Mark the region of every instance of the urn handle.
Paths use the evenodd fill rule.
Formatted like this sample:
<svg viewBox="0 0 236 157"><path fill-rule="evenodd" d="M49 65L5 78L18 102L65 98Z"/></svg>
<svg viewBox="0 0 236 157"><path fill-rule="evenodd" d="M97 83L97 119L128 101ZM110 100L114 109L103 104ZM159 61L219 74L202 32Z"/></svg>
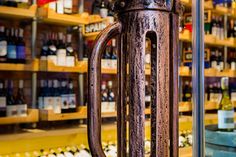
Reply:
<svg viewBox="0 0 236 157"><path fill-rule="evenodd" d="M113 37L121 33L121 22L117 22L111 25L110 25L103 30L97 37L91 54L89 59L88 70L88 79L89 77L88 86L88 114L87 112L88 118L88 136L89 146L93 157L105 157L105 155L102 149L101 140L101 88L101 79L100 81L101 75L101 62L102 54L104 51L106 47L107 42Z"/></svg>

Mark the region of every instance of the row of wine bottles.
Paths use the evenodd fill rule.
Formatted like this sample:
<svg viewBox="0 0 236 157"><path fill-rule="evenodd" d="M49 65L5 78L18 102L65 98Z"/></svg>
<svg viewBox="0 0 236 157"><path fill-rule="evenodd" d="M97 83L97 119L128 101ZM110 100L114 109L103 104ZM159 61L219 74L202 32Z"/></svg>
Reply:
<svg viewBox="0 0 236 157"><path fill-rule="evenodd" d="M226 63L224 63L225 57L222 49L218 48L212 48L210 49L205 49L205 68L213 68L220 72L221 71L226 70L224 69L236 70L236 54L235 49L228 49L227 57L226 59ZM184 50L183 61L185 66L189 66L191 69L192 61L192 51L191 47L189 47ZM208 53L209 50L209 55Z"/></svg>
<svg viewBox="0 0 236 157"><path fill-rule="evenodd" d="M77 109L76 96L74 89L73 82L72 80L68 80L64 79L60 81L56 80L40 80L40 86L38 98L38 108L40 109L53 110L55 114L56 113L63 113L76 112Z"/></svg>
<svg viewBox="0 0 236 157"><path fill-rule="evenodd" d="M75 66L75 54L74 50L72 46L72 35L71 33L67 33L66 36L61 32L57 33L48 33L42 47L40 56L40 60L48 60L52 61L55 65L62 66L67 66L72 67L70 66Z"/></svg>
<svg viewBox="0 0 236 157"><path fill-rule="evenodd" d="M214 102L218 104L220 103L222 96L223 91L221 87L221 83L219 82L213 82L215 83L211 83L206 86L205 99L207 101ZM186 101L191 102L192 98L192 82L186 81L185 81L183 86L182 95L182 101ZM232 82L229 87L229 92L230 98L232 102L236 101L236 84L233 82Z"/></svg>
<svg viewBox="0 0 236 157"><path fill-rule="evenodd" d="M83 145L81 145L78 147L77 145L73 145L71 146L66 146L55 148L54 148L47 150L42 149L39 151L35 151L31 153L27 152L24 153L24 156L28 156L45 157L91 157L91 153L89 149ZM192 146L192 135L191 131L187 130L185 131L181 131L179 134L179 146L180 148ZM102 144L103 150L106 156L111 157L116 157L117 155L117 145L112 142L102 142ZM150 155L151 151L151 141L146 139L144 143L145 155L146 156ZM18 153L15 153L15 154L11 156L19 156L22 154Z"/></svg>
<svg viewBox="0 0 236 157"><path fill-rule="evenodd" d="M51 2L48 5L48 7L52 10L53 10L59 14L77 14L78 12L78 7L79 1L77 0L59 0Z"/></svg>
<svg viewBox="0 0 236 157"><path fill-rule="evenodd" d="M7 28L3 26L0 26L0 62L4 62L19 63L24 63L26 58L26 53L25 44L23 36L24 34L24 30L21 28Z"/></svg>
<svg viewBox="0 0 236 157"><path fill-rule="evenodd" d="M101 85L101 99L102 103L101 101L102 112L114 112L116 110L115 95L115 94L113 90L113 82L111 81L105 82L107 81L103 81Z"/></svg>
<svg viewBox="0 0 236 157"><path fill-rule="evenodd" d="M110 69L117 68L117 52L116 39L111 39L113 40L109 41L106 47L105 51L102 56L102 61L101 63L103 68L104 68ZM84 44L85 51L83 56L84 60L87 60L89 55L91 51L91 49L93 46L94 41L90 40L89 41L85 41L85 46Z"/></svg>
<svg viewBox="0 0 236 157"><path fill-rule="evenodd" d="M6 116L10 117L15 116L27 116L27 106L24 95L24 82L23 80L19 80L19 84L17 93L14 93L13 90L13 82L14 81L10 80L3 81L1 79L0 84L0 117L4 117Z"/></svg>

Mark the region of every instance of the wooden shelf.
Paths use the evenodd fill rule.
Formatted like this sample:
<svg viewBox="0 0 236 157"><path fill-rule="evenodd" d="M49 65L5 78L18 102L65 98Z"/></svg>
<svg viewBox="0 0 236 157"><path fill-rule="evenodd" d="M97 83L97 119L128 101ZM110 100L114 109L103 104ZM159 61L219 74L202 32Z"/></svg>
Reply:
<svg viewBox="0 0 236 157"><path fill-rule="evenodd" d="M0 6L0 16L6 18L22 19L31 19L35 17L36 15L37 6L36 5L32 5L29 9L17 8L4 6Z"/></svg>
<svg viewBox="0 0 236 157"><path fill-rule="evenodd" d="M85 61L76 61L75 65L74 67L60 66L55 65L52 61L48 61L40 60L39 65L40 63L39 67L39 71L54 72L68 72L83 73L87 71L86 69L87 65L87 62Z"/></svg>
<svg viewBox="0 0 236 157"><path fill-rule="evenodd" d="M31 123L38 122L39 120L38 116L39 117L38 111L37 109L28 109L27 113L28 111L28 113L26 117L0 117L0 125L14 124L25 123Z"/></svg>
<svg viewBox="0 0 236 157"><path fill-rule="evenodd" d="M38 71L39 65L38 61L36 58L35 60L29 61L27 61L27 63L23 64L19 63L21 64L9 63L0 63L0 71Z"/></svg>
<svg viewBox="0 0 236 157"><path fill-rule="evenodd" d="M50 9L41 7L42 8L38 8L38 16L43 22L53 24L68 26L75 25L75 26L80 25L87 24L89 22L87 17L88 15L87 13L72 15L63 14L59 14L54 11Z"/></svg>
<svg viewBox="0 0 236 157"><path fill-rule="evenodd" d="M207 68L209 69L205 69L204 72L205 77L232 77L232 78L236 77L236 71L234 70L226 69L222 71L218 71L217 69L211 68ZM180 67L179 68L179 74L180 76L191 77L191 72L188 66L182 66Z"/></svg>
<svg viewBox="0 0 236 157"><path fill-rule="evenodd" d="M65 113L57 114L52 111L54 110L40 110L39 113L40 117L39 115L41 121L57 121L64 120L81 119L85 119L87 114L87 108L85 107L80 107L77 112L69 113Z"/></svg>
<svg viewBox="0 0 236 157"><path fill-rule="evenodd" d="M57 114L52 111L54 110L40 110L39 112L39 116L41 121L60 121L65 120L82 119L86 119L87 117L87 107L85 106L83 106L78 108L77 112L69 113L65 113ZM117 115L117 113L115 112L102 112L102 118L107 118L116 117Z"/></svg>

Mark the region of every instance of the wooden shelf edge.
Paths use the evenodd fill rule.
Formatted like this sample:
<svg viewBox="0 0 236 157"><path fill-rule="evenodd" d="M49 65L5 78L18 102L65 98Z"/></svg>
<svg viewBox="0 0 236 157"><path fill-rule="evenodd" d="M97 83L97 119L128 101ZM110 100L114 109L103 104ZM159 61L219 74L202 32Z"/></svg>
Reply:
<svg viewBox="0 0 236 157"><path fill-rule="evenodd" d="M39 65L37 64L39 64L37 59L33 60L32 60L24 64L20 63L0 63L0 71L38 71L39 67Z"/></svg>
<svg viewBox="0 0 236 157"><path fill-rule="evenodd" d="M0 15L3 15L5 17L22 18L32 18L36 17L36 15L37 5L32 5L29 9L19 8L10 7L4 6L0 6Z"/></svg>
<svg viewBox="0 0 236 157"><path fill-rule="evenodd" d="M60 66L55 65L55 64L50 61L44 61L40 60L39 63L39 71L50 72L68 72L81 73L85 72L85 69L84 69L87 63L83 61L76 61L76 62L74 67Z"/></svg>
<svg viewBox="0 0 236 157"><path fill-rule="evenodd" d="M28 113L26 117L1 117L0 120L0 125L12 124L27 123L31 123L38 122L39 120L39 114L38 109L28 109Z"/></svg>

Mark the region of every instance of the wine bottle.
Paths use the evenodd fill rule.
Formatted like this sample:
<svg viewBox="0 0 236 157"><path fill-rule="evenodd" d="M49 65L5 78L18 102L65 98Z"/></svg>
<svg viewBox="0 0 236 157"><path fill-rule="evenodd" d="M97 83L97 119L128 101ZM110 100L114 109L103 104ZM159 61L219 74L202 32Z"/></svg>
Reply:
<svg viewBox="0 0 236 157"><path fill-rule="evenodd" d="M45 40L43 40L43 43L40 54L40 60L45 61L47 60L48 50L49 52L49 47L48 43L50 39L50 37L48 33Z"/></svg>
<svg viewBox="0 0 236 157"><path fill-rule="evenodd" d="M53 92L52 88L53 90L52 85L52 80L48 80L47 83L47 85L45 89L44 104L44 109L49 110L53 110L53 104L54 106L53 102L54 103L53 99L53 95L52 90Z"/></svg>
<svg viewBox="0 0 236 157"><path fill-rule="evenodd" d="M92 14L100 14L100 0L94 0L93 4L92 5Z"/></svg>
<svg viewBox="0 0 236 157"><path fill-rule="evenodd" d="M5 28L4 26L0 26L0 62L6 62L7 58L7 40L5 32Z"/></svg>
<svg viewBox="0 0 236 157"><path fill-rule="evenodd" d="M61 113L61 98L59 89L59 85L58 80L53 80L53 86L52 90L53 98L53 109L54 113Z"/></svg>
<svg viewBox="0 0 236 157"><path fill-rule="evenodd" d="M61 32L57 35L59 35L59 41L57 47L57 65L62 66L66 66L66 48L64 40L64 37L62 32Z"/></svg>
<svg viewBox="0 0 236 157"><path fill-rule="evenodd" d="M66 51L66 65L70 67L76 66L75 65L75 56L74 51L71 44L71 36L72 38L71 34L67 34L67 38Z"/></svg>
<svg viewBox="0 0 236 157"><path fill-rule="evenodd" d="M62 80L61 87L61 91L60 89L61 93L61 99L62 103L61 110L62 113L67 113L69 109L69 104L68 95L68 91L69 89L67 85L67 81L66 80Z"/></svg>
<svg viewBox="0 0 236 157"><path fill-rule="evenodd" d="M185 81L185 84L183 90L183 101L191 101L192 95L192 89L191 89L189 81Z"/></svg>
<svg viewBox="0 0 236 157"><path fill-rule="evenodd" d="M218 60L217 58L218 65L218 69L219 71L223 71L224 69L224 64L222 52L219 51L218 54Z"/></svg>
<svg viewBox="0 0 236 157"><path fill-rule="evenodd" d="M9 81L8 82L8 86L7 101L7 116L11 117L12 116L17 116L17 106L13 93L13 81L11 80Z"/></svg>
<svg viewBox="0 0 236 157"><path fill-rule="evenodd" d="M148 81L145 81L145 107L148 108L150 107L151 99L151 94Z"/></svg>
<svg viewBox="0 0 236 157"><path fill-rule="evenodd" d="M106 83L107 82L103 81L101 87L101 98L102 96L101 101L101 110L102 112L106 112L107 111L109 107L108 96L107 90Z"/></svg>
<svg viewBox="0 0 236 157"><path fill-rule="evenodd" d="M23 35L24 31L21 27L19 30L19 32L18 41L16 45L17 62L24 63L25 63L26 54L25 49L25 43L23 39Z"/></svg>
<svg viewBox="0 0 236 157"><path fill-rule="evenodd" d="M24 85L22 84L24 84L23 80L19 80L19 86L16 99L17 109L17 115L22 117L27 116L27 106L24 95L23 87Z"/></svg>
<svg viewBox="0 0 236 157"><path fill-rule="evenodd" d="M56 9L58 14L64 14L64 5L63 0L57 0L56 7L58 8Z"/></svg>
<svg viewBox="0 0 236 157"><path fill-rule="evenodd" d="M213 14L212 16L211 25L211 34L216 37L217 35L217 27L216 18Z"/></svg>
<svg viewBox="0 0 236 157"><path fill-rule="evenodd" d="M38 98L38 109L44 109L44 98L46 90L45 89L45 80L40 80L40 86Z"/></svg>
<svg viewBox="0 0 236 157"><path fill-rule="evenodd" d="M56 6L56 2L50 2L49 4L49 8L54 11L56 12L57 8Z"/></svg>
<svg viewBox="0 0 236 157"><path fill-rule="evenodd" d="M57 65L57 54L56 56L57 49L55 43L56 37L54 33L53 34L52 32L51 37L48 42L48 48L47 59L51 61L56 65Z"/></svg>
<svg viewBox="0 0 236 157"><path fill-rule="evenodd" d="M233 19L231 19L228 25L227 37L230 38L234 38L235 37L234 30L234 23Z"/></svg>
<svg viewBox="0 0 236 157"><path fill-rule="evenodd" d="M111 50L111 68L116 69L117 67L117 54L116 43L116 39L112 39Z"/></svg>
<svg viewBox="0 0 236 157"><path fill-rule="evenodd" d="M214 93L213 86L214 85L210 84L207 89L207 100L209 101L213 101L214 97Z"/></svg>
<svg viewBox="0 0 236 157"><path fill-rule="evenodd" d="M64 13L67 14L72 14L73 2L73 0L64 0Z"/></svg>
<svg viewBox="0 0 236 157"><path fill-rule="evenodd" d="M4 88L4 84L1 80L0 85L0 117L5 117L6 115L6 102L7 104L6 99L6 94Z"/></svg>
<svg viewBox="0 0 236 157"><path fill-rule="evenodd" d="M229 78L227 77L222 77L221 80L221 87L223 91L223 95L219 106L218 113L218 129L221 131L226 131L231 132L229 131L234 131L234 108L229 96Z"/></svg>
<svg viewBox="0 0 236 157"><path fill-rule="evenodd" d="M100 10L100 15L102 18L106 18L108 14L108 9L104 0L101 1Z"/></svg>
<svg viewBox="0 0 236 157"><path fill-rule="evenodd" d="M216 52L215 51L211 51L210 61L211 67L217 69L217 61Z"/></svg>
<svg viewBox="0 0 236 157"><path fill-rule="evenodd" d="M16 50L16 45L15 38L14 33L15 35L14 28L12 28L9 34L8 40L7 43L8 43L7 48L7 58L8 62L12 62L12 63L16 62L17 57Z"/></svg>
<svg viewBox="0 0 236 157"><path fill-rule="evenodd" d="M69 108L68 112L76 112L76 95L74 91L73 85L73 81L71 80L69 80L69 84L68 95Z"/></svg>
<svg viewBox="0 0 236 157"><path fill-rule="evenodd" d="M108 99L109 105L108 103L109 109L108 107L109 112L114 112L116 107L115 104L115 97L112 87L113 89L113 82L112 81L108 81Z"/></svg>

